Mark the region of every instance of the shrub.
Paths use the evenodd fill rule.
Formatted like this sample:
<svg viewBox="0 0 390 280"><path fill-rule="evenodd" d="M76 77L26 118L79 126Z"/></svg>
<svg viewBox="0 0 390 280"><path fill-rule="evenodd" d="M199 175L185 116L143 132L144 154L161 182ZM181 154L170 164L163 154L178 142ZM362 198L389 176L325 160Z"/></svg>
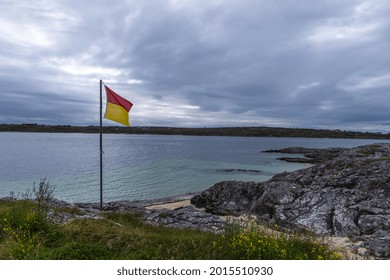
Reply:
<svg viewBox="0 0 390 280"><path fill-rule="evenodd" d="M48 203L53 199L53 195L55 188L56 187L52 186L45 178L41 179L37 189L34 181L33 192L34 196L37 203L37 212L40 214L44 214L48 208Z"/></svg>

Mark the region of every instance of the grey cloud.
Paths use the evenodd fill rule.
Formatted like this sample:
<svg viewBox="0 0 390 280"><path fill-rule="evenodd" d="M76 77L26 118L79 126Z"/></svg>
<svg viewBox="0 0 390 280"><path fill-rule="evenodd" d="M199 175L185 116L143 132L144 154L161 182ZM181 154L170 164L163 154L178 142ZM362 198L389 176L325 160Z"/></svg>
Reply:
<svg viewBox="0 0 390 280"><path fill-rule="evenodd" d="M93 5L86 2L68 0L45 6L46 0L34 7L29 1L8 2L7 7L12 11L5 18L10 21L13 15L19 14L23 23L35 22L42 34L52 45L24 45L11 38L1 38L7 33L0 28L0 47L0 61L9 62L0 67L0 82L6 91L8 104L0 104L1 113L0 121L13 122L11 117L5 118L6 107L17 104L27 110L14 112L14 119L18 121L50 115L53 123L77 123L83 118L92 123L97 121L96 111L98 79L103 78L118 92L129 98L136 104L130 114L133 125L217 126L226 124L226 119L234 124L257 125L285 125L311 127L354 128L362 124L373 129L387 130L390 117L385 105L389 97L390 85L387 81L389 58L390 21L388 15L390 4L384 0L365 1L361 0L299 1L288 0L262 1L247 0L243 1L94 1ZM19 101L12 100L19 92L31 96L30 104L38 103L41 98L54 99L46 104L60 109L34 109ZM162 108L179 114L165 115ZM193 106L191 110L185 111L185 106Z"/></svg>

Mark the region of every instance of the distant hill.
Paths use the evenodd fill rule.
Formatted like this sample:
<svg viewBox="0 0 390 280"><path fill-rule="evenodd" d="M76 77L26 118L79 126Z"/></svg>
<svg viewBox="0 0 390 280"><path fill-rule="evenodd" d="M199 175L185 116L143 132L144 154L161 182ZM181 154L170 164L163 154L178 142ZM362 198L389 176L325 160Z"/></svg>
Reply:
<svg viewBox="0 0 390 280"><path fill-rule="evenodd" d="M103 129L104 133L127 134L147 134L170 135L188 135L211 136L236 136L259 137L296 137L319 138L343 138L366 139L390 139L390 134L352 131L332 130L323 129L319 130L315 129L295 128L269 127L230 127L198 128L159 127L133 127L105 126ZM81 126L59 125L54 126L34 124L0 124L0 132L39 132L62 133L99 133L99 126Z"/></svg>

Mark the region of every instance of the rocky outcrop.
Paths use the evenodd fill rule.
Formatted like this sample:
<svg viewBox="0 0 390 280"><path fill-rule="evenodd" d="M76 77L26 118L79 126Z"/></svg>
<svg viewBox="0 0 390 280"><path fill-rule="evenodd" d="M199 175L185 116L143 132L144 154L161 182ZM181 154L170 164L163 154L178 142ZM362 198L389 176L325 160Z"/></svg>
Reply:
<svg viewBox="0 0 390 280"><path fill-rule="evenodd" d="M192 228L216 232L220 231L225 225L222 215L247 215L256 216L259 221L276 224L287 229L305 228L320 235L327 235L352 238L356 242L354 246L363 246L373 257L390 259L390 144L379 144L347 149L334 148L321 150L317 149L295 148L279 150L272 152L297 154L301 152L315 165L305 169L276 175L271 179L262 183L231 181L218 183L209 189L197 195L189 194L178 197L138 201L118 201L102 204L105 212L113 211L137 213L147 224L184 228ZM96 203L82 203L70 204L62 201L52 200L49 207L74 209L74 211L51 211L49 215L53 223L66 223L73 219L101 219L100 205ZM171 209L155 209L146 206L169 203L190 198L195 207L188 206Z"/></svg>
<svg viewBox="0 0 390 280"><path fill-rule="evenodd" d="M208 212L217 215L240 215L248 211L248 210L260 194L259 184L252 182L228 181L230 182L221 182L216 184L211 188L203 192L199 195L195 195L191 200L191 203L200 208L204 208Z"/></svg>
<svg viewBox="0 0 390 280"><path fill-rule="evenodd" d="M188 206L176 209L143 209L143 218L145 222L152 225L163 226L167 226L177 228L186 228L199 229L204 231L219 232L223 229L225 225L225 221L218 216L196 209L193 205Z"/></svg>
<svg viewBox="0 0 390 280"><path fill-rule="evenodd" d="M273 173L262 171L261 170L245 169L233 168L235 169L217 169L216 171L220 172L229 173L237 173L256 174L260 174L269 176L274 174Z"/></svg>
<svg viewBox="0 0 390 280"><path fill-rule="evenodd" d="M304 155L304 157L283 157L278 159L290 162L309 163L320 163L331 160L339 155L347 149L343 148L339 148L319 149L314 148L294 147L290 147L277 150L268 150L263 152L270 153L296 154Z"/></svg>
<svg viewBox="0 0 390 280"><path fill-rule="evenodd" d="M275 223L286 228L304 228L321 235L346 236L361 241L371 254L379 258L390 258L390 144L379 144L347 149L334 149L316 150L308 156L304 149L306 156L314 159L318 163L309 168L288 173L282 173L263 183L227 182L218 183L211 188L192 198L191 202L196 206L205 208L209 213L239 215L243 214L254 215L260 220L271 223ZM294 153L298 152L295 147Z"/></svg>
<svg viewBox="0 0 390 280"><path fill-rule="evenodd" d="M149 206L167 204L190 198L195 194L185 194L176 196L156 199L133 201L117 201L104 203L102 208L103 212L130 212L135 214L141 218L144 222L151 225L172 227L177 228L189 228L202 230L204 231L219 232L225 227L225 221L221 217L201 210L191 205L172 209L164 208L151 209ZM61 200L52 199L49 204L50 209L61 208L65 208L69 210L61 212L50 210L48 214L51 222L58 224L67 223L75 219L101 219L100 203L80 203L70 204ZM68 211L72 209L74 211Z"/></svg>

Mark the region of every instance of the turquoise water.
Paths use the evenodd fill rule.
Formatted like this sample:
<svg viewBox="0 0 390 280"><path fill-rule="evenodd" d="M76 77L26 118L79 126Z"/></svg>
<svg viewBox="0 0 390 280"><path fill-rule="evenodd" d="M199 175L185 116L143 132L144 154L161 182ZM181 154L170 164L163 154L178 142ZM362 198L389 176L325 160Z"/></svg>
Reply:
<svg viewBox="0 0 390 280"><path fill-rule="evenodd" d="M104 161L104 201L145 199L176 195L184 193L201 191L210 187L217 182L227 180L262 181L269 179L276 173L300 169L308 166L307 164L287 163L276 159L280 154L261 153L265 150L282 148L292 146L317 147L350 147L380 142L390 142L382 140L322 139L292 138L228 137L182 136L131 135L103 135ZM32 188L34 182L38 184L41 178L46 178L55 188L55 197L71 202L96 202L100 200L99 187L99 134L29 133L0 133L0 197L9 195L11 191L17 194ZM224 169L237 169L256 170L261 172L225 172Z"/></svg>

